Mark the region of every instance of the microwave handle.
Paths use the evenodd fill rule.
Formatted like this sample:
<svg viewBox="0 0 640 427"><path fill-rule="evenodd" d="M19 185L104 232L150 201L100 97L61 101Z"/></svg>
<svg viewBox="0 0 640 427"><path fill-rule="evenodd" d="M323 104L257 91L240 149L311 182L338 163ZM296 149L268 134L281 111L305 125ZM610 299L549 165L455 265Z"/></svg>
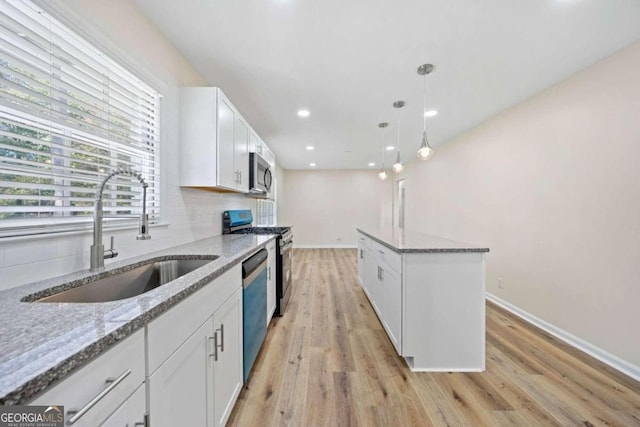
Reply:
<svg viewBox="0 0 640 427"><path fill-rule="evenodd" d="M272 181L272 174L270 168L266 168L265 172L264 173L264 181L267 192L269 192L271 191Z"/></svg>

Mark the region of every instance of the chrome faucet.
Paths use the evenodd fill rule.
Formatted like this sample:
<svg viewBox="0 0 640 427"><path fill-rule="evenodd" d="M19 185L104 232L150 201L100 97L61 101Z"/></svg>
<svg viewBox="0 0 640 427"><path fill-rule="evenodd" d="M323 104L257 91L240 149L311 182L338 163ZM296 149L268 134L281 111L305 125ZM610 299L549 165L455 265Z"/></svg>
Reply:
<svg viewBox="0 0 640 427"><path fill-rule="evenodd" d="M115 258L119 254L114 248L114 239L112 235L111 240L111 248L105 251L102 241L102 224L103 218L114 217L119 216L105 216L103 212L103 195L104 189L108 180L117 175L129 175L138 179L142 186L143 190L143 205L142 214L140 220L140 229L136 240L149 240L151 237L148 232L148 216L146 212L146 193L148 185L139 172L129 169L117 169L106 176L100 185L96 196L95 205L93 229L93 242L90 252L90 270L95 271L104 268L104 258Z"/></svg>

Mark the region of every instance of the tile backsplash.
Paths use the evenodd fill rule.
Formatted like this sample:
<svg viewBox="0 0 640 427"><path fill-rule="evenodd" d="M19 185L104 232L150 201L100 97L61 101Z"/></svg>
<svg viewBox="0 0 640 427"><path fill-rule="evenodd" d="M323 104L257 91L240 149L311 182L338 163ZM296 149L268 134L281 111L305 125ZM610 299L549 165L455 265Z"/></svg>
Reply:
<svg viewBox="0 0 640 427"><path fill-rule="evenodd" d="M229 209L255 209L255 200L241 195L175 188L174 193L164 198L163 225L150 228L151 240L145 241L136 241L137 229L111 231L105 228L103 239L106 248L109 244L110 235L115 236L115 248L120 252L116 260L120 260L200 239L221 234L222 226L222 211ZM89 268L89 249L92 242L92 235L90 231L64 235L52 235L5 242L0 241L0 290L6 289L39 280ZM108 259L104 261L106 265L113 261Z"/></svg>

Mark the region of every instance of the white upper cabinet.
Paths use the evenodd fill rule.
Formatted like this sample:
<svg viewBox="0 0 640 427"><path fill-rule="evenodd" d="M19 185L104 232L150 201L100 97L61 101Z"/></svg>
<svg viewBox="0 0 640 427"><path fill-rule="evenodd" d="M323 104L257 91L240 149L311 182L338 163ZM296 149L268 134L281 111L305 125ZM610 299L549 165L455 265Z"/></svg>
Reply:
<svg viewBox="0 0 640 427"><path fill-rule="evenodd" d="M250 126L220 89L212 87L187 87L181 89L181 165L180 178L181 186L209 188L242 192L248 192L248 161Z"/></svg>
<svg viewBox="0 0 640 427"><path fill-rule="evenodd" d="M260 156L268 162L272 169L275 169L276 160L275 156L264 141L260 137L255 131L256 130L251 129L249 148L250 152L259 154Z"/></svg>

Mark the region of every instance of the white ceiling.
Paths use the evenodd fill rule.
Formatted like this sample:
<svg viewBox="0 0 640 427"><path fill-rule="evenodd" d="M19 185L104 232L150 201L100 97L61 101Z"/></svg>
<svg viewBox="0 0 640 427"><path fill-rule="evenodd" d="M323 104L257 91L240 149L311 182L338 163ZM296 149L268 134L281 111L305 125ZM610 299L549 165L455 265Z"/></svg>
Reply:
<svg viewBox="0 0 640 427"><path fill-rule="evenodd" d="M220 86L275 153L285 169L307 169L313 160L319 169L365 169L372 160L378 169L381 158L381 134L377 123L389 121L388 142L396 143L394 100L407 101L400 115L401 147L404 161L414 159L422 133L422 79L415 71L421 63L434 63L435 71L427 77L428 106L440 112L427 122L429 140L435 148L469 128L585 68L640 38L640 0L221 0L134 0L138 6L212 86ZM295 114L303 107L312 113L304 120ZM389 166L396 154L387 152L386 162ZM317 147L313 152L305 151L307 144Z"/></svg>

